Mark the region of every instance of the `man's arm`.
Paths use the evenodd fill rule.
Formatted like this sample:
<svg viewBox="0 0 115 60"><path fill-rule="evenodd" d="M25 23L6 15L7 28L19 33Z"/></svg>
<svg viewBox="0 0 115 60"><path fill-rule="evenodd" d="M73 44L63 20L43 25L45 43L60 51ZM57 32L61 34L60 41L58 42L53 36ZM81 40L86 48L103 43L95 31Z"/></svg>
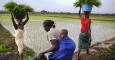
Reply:
<svg viewBox="0 0 115 60"><path fill-rule="evenodd" d="M26 19L23 23L24 25L28 22L29 18L28 13L26 13Z"/></svg>
<svg viewBox="0 0 115 60"><path fill-rule="evenodd" d="M57 40L50 40L52 47L42 53L44 54L50 52L51 52L58 49L58 44Z"/></svg>
<svg viewBox="0 0 115 60"><path fill-rule="evenodd" d="M12 13L11 12L11 17L14 28L17 29L17 25L15 21Z"/></svg>

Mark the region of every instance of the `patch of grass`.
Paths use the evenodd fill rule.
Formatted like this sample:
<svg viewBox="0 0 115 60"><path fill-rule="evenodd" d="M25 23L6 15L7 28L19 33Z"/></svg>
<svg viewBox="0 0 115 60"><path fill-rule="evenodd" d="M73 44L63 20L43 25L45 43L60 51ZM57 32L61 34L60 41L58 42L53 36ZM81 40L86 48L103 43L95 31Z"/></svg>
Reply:
<svg viewBox="0 0 115 60"><path fill-rule="evenodd" d="M7 30L0 24L0 33L1 31L0 36L0 52L5 52L13 50L17 47L16 46L14 43L14 37L10 35L12 34Z"/></svg>
<svg viewBox="0 0 115 60"><path fill-rule="evenodd" d="M1 44L0 47L0 53L3 52L10 51L11 49L5 47L5 45Z"/></svg>
<svg viewBox="0 0 115 60"><path fill-rule="evenodd" d="M74 21L79 20L79 16L78 15L74 15L60 14L29 14L30 18L31 21L36 20L36 21L40 21L48 19L51 19L57 21L68 21L66 20ZM97 21L115 21L115 16L104 16L92 15L91 18L92 20ZM0 14L0 18L2 18L0 20L8 21L9 20L10 22L11 18L10 20L10 14Z"/></svg>
<svg viewBox="0 0 115 60"><path fill-rule="evenodd" d="M36 54L33 50L25 46L24 51L24 60L28 60L32 59L32 56L33 58Z"/></svg>
<svg viewBox="0 0 115 60"><path fill-rule="evenodd" d="M101 51L101 55L100 56L101 60L115 60L115 44L114 44L108 49L104 49Z"/></svg>

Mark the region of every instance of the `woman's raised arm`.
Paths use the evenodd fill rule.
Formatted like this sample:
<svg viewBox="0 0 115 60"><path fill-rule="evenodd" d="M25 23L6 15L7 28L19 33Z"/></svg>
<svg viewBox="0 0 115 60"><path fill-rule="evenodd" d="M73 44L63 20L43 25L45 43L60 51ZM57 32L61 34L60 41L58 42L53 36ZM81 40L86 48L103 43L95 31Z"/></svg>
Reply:
<svg viewBox="0 0 115 60"><path fill-rule="evenodd" d="M81 17L81 4L80 6L79 13L79 17Z"/></svg>
<svg viewBox="0 0 115 60"><path fill-rule="evenodd" d="M14 28L17 29L17 25L15 21L12 13L11 12L11 17Z"/></svg>
<svg viewBox="0 0 115 60"><path fill-rule="evenodd" d="M28 13L26 13L26 19L23 23L24 25L28 22L29 18Z"/></svg>

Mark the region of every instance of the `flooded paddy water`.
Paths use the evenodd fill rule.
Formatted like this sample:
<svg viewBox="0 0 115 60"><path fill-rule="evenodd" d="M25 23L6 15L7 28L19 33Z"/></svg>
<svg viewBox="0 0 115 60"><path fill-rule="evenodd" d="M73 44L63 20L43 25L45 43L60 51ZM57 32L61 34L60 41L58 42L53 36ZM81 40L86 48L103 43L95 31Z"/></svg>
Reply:
<svg viewBox="0 0 115 60"><path fill-rule="evenodd" d="M45 50L49 48L47 47L50 47L50 44L48 40L47 39L47 33L43 30L42 23L44 21L40 20L32 20L30 21L29 21L25 27L25 35L24 44L33 49L36 53L40 53L40 52ZM92 24L91 28L92 32L92 44L97 43L95 42L100 42L108 39L114 36L115 36L115 24L114 22L98 21L93 21ZM69 20L57 21L56 19L55 24L56 22L56 27L59 29L65 28L69 30L69 35L75 42L78 47L78 38L80 31L80 21L78 20ZM14 36L15 31L14 29L11 21L7 22L5 21L1 21L1 22L5 28L7 28ZM76 49L77 51L77 48Z"/></svg>

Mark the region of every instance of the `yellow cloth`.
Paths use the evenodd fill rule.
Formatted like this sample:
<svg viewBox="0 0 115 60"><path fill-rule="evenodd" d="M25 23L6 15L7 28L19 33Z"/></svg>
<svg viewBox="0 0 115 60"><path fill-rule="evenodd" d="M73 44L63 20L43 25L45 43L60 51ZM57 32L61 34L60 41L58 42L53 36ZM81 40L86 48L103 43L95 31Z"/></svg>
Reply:
<svg viewBox="0 0 115 60"><path fill-rule="evenodd" d="M18 50L19 54L23 53L23 47L24 35L24 30L18 29L15 31L15 41L18 48Z"/></svg>

